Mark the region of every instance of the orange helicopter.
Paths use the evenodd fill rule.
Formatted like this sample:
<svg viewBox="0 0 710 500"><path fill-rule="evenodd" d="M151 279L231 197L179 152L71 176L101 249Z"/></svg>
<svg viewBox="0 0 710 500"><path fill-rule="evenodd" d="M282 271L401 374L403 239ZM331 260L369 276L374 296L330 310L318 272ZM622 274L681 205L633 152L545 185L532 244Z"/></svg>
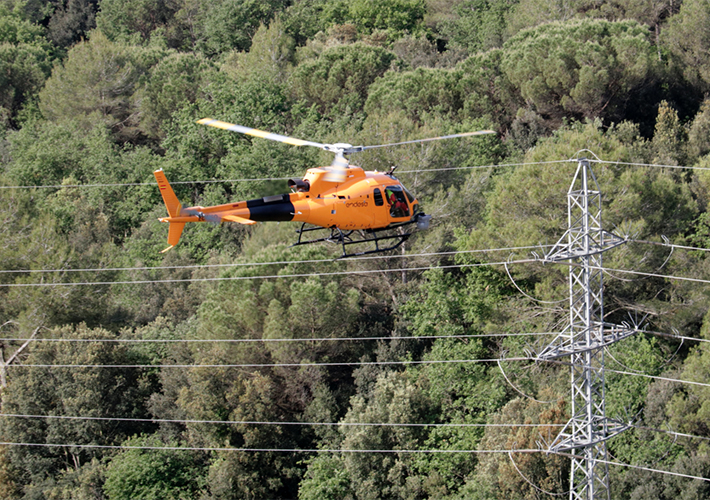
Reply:
<svg viewBox="0 0 710 500"><path fill-rule="evenodd" d="M178 243L186 222L232 222L249 225L264 221L297 221L302 223L295 246L319 242L332 242L342 246L342 257L350 257L393 250L403 244L413 233L398 229L415 224L418 229L427 229L432 218L419 210L418 202L393 174L395 166L388 172L366 171L349 163L345 155L371 149L462 137L496 133L488 130L372 146L354 146L342 143L325 144L297 139L204 117L197 123L297 146L313 146L334 153L336 157L329 167L309 168L302 179L290 179L288 183L291 193L208 207L198 206L183 208L161 168L154 173L169 216L158 220L169 223L168 246L163 252L170 250ZM302 239L305 233L321 230L330 231L328 236L306 241ZM350 245L374 244L374 249L351 253L346 250ZM380 246L382 241L387 241L389 246Z"/></svg>

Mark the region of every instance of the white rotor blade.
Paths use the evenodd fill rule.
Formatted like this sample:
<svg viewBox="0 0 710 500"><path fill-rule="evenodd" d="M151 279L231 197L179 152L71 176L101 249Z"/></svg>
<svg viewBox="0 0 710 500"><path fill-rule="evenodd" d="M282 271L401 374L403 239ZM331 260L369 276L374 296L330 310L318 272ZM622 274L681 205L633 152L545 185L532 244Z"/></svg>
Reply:
<svg viewBox="0 0 710 500"><path fill-rule="evenodd" d="M327 149L327 145L321 144L316 142L308 141L259 130L209 118L204 118L197 121L197 123L217 128L241 133L252 136L271 140L297 146L313 146L322 149Z"/></svg>
<svg viewBox="0 0 710 500"><path fill-rule="evenodd" d="M469 132L436 137L393 143L379 145L365 146L360 146L361 150L403 145L408 144L420 143L454 138L481 135L494 134L497 132L490 130L483 130L481 131Z"/></svg>

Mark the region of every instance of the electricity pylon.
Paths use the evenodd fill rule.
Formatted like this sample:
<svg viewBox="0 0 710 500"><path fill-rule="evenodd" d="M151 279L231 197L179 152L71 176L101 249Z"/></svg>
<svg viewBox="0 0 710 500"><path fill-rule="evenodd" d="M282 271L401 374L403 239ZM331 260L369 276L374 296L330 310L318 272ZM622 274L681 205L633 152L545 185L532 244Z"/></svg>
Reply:
<svg viewBox="0 0 710 500"><path fill-rule="evenodd" d="M603 230L601 224L601 192L587 160L581 159L568 193L568 230L543 259L548 262L569 261L570 324L556 339L537 355L539 360L551 360L570 355L572 404L570 420L552 443L548 445L548 452L572 454L570 500L610 500L606 441L629 426L607 418L605 412L604 347L633 334L633 329L611 325L604 323L602 253L625 242L622 238Z"/></svg>

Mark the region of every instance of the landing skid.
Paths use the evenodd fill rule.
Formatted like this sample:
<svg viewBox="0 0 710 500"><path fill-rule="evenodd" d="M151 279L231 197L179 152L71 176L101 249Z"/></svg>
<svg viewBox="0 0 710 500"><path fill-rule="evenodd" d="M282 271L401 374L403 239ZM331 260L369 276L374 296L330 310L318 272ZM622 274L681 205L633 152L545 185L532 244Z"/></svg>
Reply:
<svg viewBox="0 0 710 500"><path fill-rule="evenodd" d="M298 241L291 246L297 246L321 242L326 242L341 245L343 253L338 259L343 258L354 257L384 252L396 249L402 245L414 233L410 232L405 232L397 234L385 234L387 232L416 223L416 221L409 221L402 223L388 226L387 228L344 231L336 227L330 228L325 228L318 226L306 227L308 223L303 223L300 229L296 231L298 234ZM326 237L303 241L303 234L315 231L329 231L329 235ZM348 247L354 245L368 245L374 244L374 249L351 253L348 253ZM388 246L381 246L379 242L394 242Z"/></svg>

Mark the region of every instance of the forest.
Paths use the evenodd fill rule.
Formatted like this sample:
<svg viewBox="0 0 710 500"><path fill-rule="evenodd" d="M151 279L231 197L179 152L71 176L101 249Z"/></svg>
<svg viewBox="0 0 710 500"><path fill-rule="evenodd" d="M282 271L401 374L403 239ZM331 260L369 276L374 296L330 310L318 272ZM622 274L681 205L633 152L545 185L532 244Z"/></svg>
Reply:
<svg viewBox="0 0 710 500"><path fill-rule="evenodd" d="M627 241L604 254L604 321L637 329L637 333L605 348L605 415L631 425L606 443L611 498L618 500L710 498L710 58L710 0L0 0L0 497L11 500L262 499L534 499L570 497L570 456L544 451L571 416L570 367L564 362L544 362L535 358L570 322L568 266L539 260L567 231L567 194L579 158L588 157L603 195L603 226ZM337 245L294 246L298 224L188 224L178 245L166 254L166 210L152 172L162 167L184 205L212 205L288 192L286 178L301 178L308 168L330 164L333 155L201 126L195 122L204 116L319 143L384 144L492 128L497 134L378 149L350 155L351 164L386 172L391 166L433 221L397 251L341 260Z"/></svg>

